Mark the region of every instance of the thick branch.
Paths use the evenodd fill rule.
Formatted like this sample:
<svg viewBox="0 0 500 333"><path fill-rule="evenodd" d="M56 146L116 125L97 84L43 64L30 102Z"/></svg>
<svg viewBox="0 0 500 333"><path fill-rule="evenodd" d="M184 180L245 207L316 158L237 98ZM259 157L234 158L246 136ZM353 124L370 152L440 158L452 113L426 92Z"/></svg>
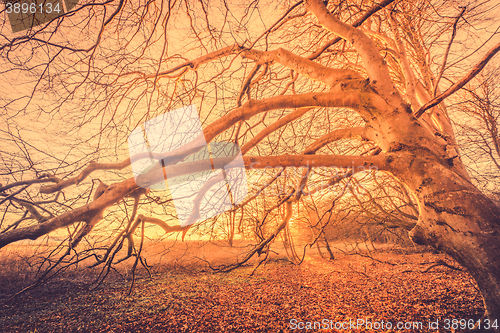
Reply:
<svg viewBox="0 0 500 333"><path fill-rule="evenodd" d="M14 182L7 185L3 186L0 185L0 193L5 191L11 188L19 186L26 185L41 183L52 182L56 182L59 180L55 177L46 177L48 178L43 178L27 180L23 181Z"/></svg>
<svg viewBox="0 0 500 333"><path fill-rule="evenodd" d="M362 31L340 21L332 14L327 10L324 4L321 0L307 0L308 8L317 18L320 23L332 32L350 42L359 54L370 79L380 95L384 96L386 100L391 100L400 95L392 82L388 68L374 42L365 34Z"/></svg>
<svg viewBox="0 0 500 333"><path fill-rule="evenodd" d="M117 203L138 189L133 177L122 182L109 186L105 192L94 201L86 205L77 208L39 224L10 231L0 235L0 248L13 242L24 239L36 239L57 229L68 226L80 221L90 221L98 214L102 214L105 209ZM333 167L352 168L354 172L363 171L367 169L373 169L388 170L392 160L381 154L376 156L354 156L304 155L286 155L263 157L245 156L244 160L246 169L259 169L273 167ZM168 174L174 177L191 173L206 171L207 167L203 160L169 166ZM163 180L163 168L154 169L154 172L146 173L145 178L153 184ZM237 164L231 165L232 158L218 158L213 160L215 169L239 166ZM145 180L141 182L146 184Z"/></svg>
<svg viewBox="0 0 500 333"><path fill-rule="evenodd" d="M310 106L335 107L349 107L359 111L364 111L361 107L362 103L377 104L381 104L379 98L374 93L349 91L340 93L313 93L294 95L282 95L258 101L252 100L247 101L244 105L235 109L211 124L204 129L204 137L207 143L211 141L218 135L228 129L239 121L243 120L247 120L260 113L272 110L287 108L298 108ZM147 153L137 155L118 163L98 163L92 162L77 176L60 182L50 186L43 186L40 190L41 193L53 193L58 191L71 185L77 184L84 180L89 174L96 170L120 170L130 165L132 159L151 158L151 154L154 159L160 160L169 157L169 160L181 159L191 153L190 149L200 149L199 138L184 146L178 151L174 151L167 154Z"/></svg>
<svg viewBox="0 0 500 333"><path fill-rule="evenodd" d="M383 0L380 4L376 4L371 8L361 17L352 24L353 27L358 27L362 25L368 18L394 1L395 0ZM336 37L326 43L319 49L308 57L311 60L313 60L320 56L326 49L335 44L339 42L341 39L340 37Z"/></svg>
<svg viewBox="0 0 500 333"><path fill-rule="evenodd" d="M187 227L183 227L179 225L177 225L171 226L164 222L163 220L151 217L147 217L141 214L137 218L143 221L158 225L159 226L167 233L184 231Z"/></svg>
<svg viewBox="0 0 500 333"><path fill-rule="evenodd" d="M261 157L255 156L244 156L245 165L247 169L259 169L273 167L329 167L350 168L354 168L355 172L364 171L370 169L385 170L389 170L392 159L388 159L385 155L381 154L376 156L356 156L334 155L292 155L287 154L283 155Z"/></svg>
<svg viewBox="0 0 500 333"><path fill-rule="evenodd" d="M191 69L195 70L201 65L210 61L216 60L233 54L237 54L242 49L239 45L235 44L207 54L193 60L187 61L183 63L173 67L161 72L153 74L145 74L141 72L135 71L121 74L121 76L136 74L140 74L144 78L157 78L171 74L176 72L181 69Z"/></svg>
<svg viewBox="0 0 500 333"><path fill-rule="evenodd" d="M246 50L241 53L243 58L248 58L256 61L259 63L271 63L276 62L312 79L322 82L331 87L341 81L348 80L362 80L363 78L358 72L347 69L336 69L325 66L310 60L304 57L299 56L282 48L276 49L278 50L270 51Z"/></svg>
<svg viewBox="0 0 500 333"><path fill-rule="evenodd" d="M89 164L80 174L75 177L60 181L53 185L45 185L40 188L40 193L53 193L61 190L71 185L78 184L94 171L99 170L120 170L130 165L130 159L129 158L119 163L97 163L93 161L89 163ZM146 153L144 157L149 157Z"/></svg>
<svg viewBox="0 0 500 333"><path fill-rule="evenodd" d="M419 106L417 101L415 89L416 89L415 82L415 76L411 68L410 63L407 57L407 53L406 48L400 36L398 24L395 20L392 15L389 15L389 19L394 35L395 41L395 45L398 51L397 57L405 79L405 89L407 98L411 106L415 109Z"/></svg>
<svg viewBox="0 0 500 333"><path fill-rule="evenodd" d="M31 217L38 221L40 223L47 219L48 218L44 216L39 213L35 207L35 206L27 202L21 201L18 202L27 209L31 215Z"/></svg>
<svg viewBox="0 0 500 333"><path fill-rule="evenodd" d="M369 115L365 106L370 105L378 108L383 102L376 94L367 92L345 91L340 93L312 93L292 95L281 95L258 101L252 100L248 101L242 106L232 111L211 124L204 129L205 138L208 143L216 137L216 136L229 128L241 120L246 120L260 113L273 110L287 108L314 107L346 107L351 108L361 113L365 111L367 117Z"/></svg>
<svg viewBox="0 0 500 333"><path fill-rule="evenodd" d="M15 229L0 235L0 248L10 243L24 239L36 239L57 229L68 226L81 221L90 221L93 217L104 209L120 201L127 195L137 188L134 179L132 178L119 183L114 184L108 188L108 190L97 199L89 204L73 209L65 213L50 219L42 223L27 227Z"/></svg>

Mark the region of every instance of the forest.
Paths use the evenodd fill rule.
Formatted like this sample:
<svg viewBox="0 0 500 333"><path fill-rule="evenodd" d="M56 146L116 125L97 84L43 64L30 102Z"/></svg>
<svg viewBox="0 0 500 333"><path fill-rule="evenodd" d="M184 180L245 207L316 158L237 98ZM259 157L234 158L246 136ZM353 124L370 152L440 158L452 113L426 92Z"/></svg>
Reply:
<svg viewBox="0 0 500 333"><path fill-rule="evenodd" d="M500 2L483 0L237 0L5 0L0 9L0 326L4 332L284 332L301 331L350 332L500 332L500 90Z"/></svg>

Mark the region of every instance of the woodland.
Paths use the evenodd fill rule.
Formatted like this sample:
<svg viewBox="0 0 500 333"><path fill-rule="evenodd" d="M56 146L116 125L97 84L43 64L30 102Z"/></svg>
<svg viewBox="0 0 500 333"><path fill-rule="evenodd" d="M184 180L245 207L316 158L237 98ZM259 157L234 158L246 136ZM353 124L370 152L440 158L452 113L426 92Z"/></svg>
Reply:
<svg viewBox="0 0 500 333"><path fill-rule="evenodd" d="M0 271L1 326L7 331L119 331L198 332L295 331L292 321L340 323L356 319L414 324L405 328L385 327L385 331L432 332L431 322L439 321L439 331L498 331L500 323L500 60L500 2L481 0L303 0L299 1L159 0L83 0L77 3L56 1L64 11L35 24L37 15L23 31L7 5L0 7ZM147 128L157 119L174 119L175 112L189 106L199 119L199 134L188 143L159 152ZM140 134L145 151L132 153L134 133ZM138 175L135 162L154 161ZM176 191L198 186L197 190L181 196ZM206 151L210 158L204 161L191 158ZM201 174L215 175L199 186ZM219 154L226 146L235 150L229 155ZM330 324L316 330L337 332ZM371 331L365 324L350 331ZM184 120L175 124L180 128L190 123ZM185 179L177 188L173 179Z"/></svg>

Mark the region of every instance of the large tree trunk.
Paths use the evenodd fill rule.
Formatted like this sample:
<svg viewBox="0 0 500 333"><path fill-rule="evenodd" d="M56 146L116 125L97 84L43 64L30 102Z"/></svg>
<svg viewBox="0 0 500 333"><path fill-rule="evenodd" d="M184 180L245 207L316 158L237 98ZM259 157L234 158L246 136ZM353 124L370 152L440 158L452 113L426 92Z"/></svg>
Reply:
<svg viewBox="0 0 500 333"><path fill-rule="evenodd" d="M415 159L407 173L401 175L404 182L408 185L418 199L420 214L418 223L410 233L412 240L419 244L429 245L448 254L467 269L477 283L482 293L487 316L493 320L500 319L500 209L471 183L448 168L440 164L427 159Z"/></svg>
<svg viewBox="0 0 500 333"><path fill-rule="evenodd" d="M393 109L393 117L380 124L378 131L381 137L380 144L388 154L395 157L388 160L391 165L388 169L414 194L419 206L419 219L417 225L410 231L410 236L415 243L431 246L446 253L467 269L479 286L484 302L487 317L492 320L500 319L500 208L476 187L472 183L458 155L450 157L447 152L449 145L429 136L428 131L418 124L412 115Z"/></svg>

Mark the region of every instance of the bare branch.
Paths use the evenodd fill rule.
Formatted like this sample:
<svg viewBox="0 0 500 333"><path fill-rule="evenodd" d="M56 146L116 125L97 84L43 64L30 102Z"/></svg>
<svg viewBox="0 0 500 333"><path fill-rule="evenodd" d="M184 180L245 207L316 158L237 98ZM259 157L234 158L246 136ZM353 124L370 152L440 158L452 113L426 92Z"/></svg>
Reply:
<svg viewBox="0 0 500 333"><path fill-rule="evenodd" d="M485 54L485 55L474 67L470 72L444 92L427 103L423 106L416 112L415 117L419 118L425 111L437 105L445 99L460 89L477 75L496 54L500 49L500 43L497 44Z"/></svg>
<svg viewBox="0 0 500 333"><path fill-rule="evenodd" d="M368 133L368 129L365 127L352 127L354 128L338 129L324 135L308 146L304 152L304 154L313 154L327 144L341 139L348 138L360 137L361 139L375 141Z"/></svg>
<svg viewBox="0 0 500 333"><path fill-rule="evenodd" d="M93 217L104 209L120 201L133 191L137 189L134 179L132 178L119 183L114 184L103 194L96 200L86 205L79 207L39 224L22 228L15 229L0 235L0 248L13 242L23 239L36 239L41 236L49 233L55 230L72 224L81 221L91 221Z"/></svg>
<svg viewBox="0 0 500 333"><path fill-rule="evenodd" d="M287 95L277 96L262 100L257 101L253 100L246 102L243 106L236 109L215 121L204 129L205 138L208 143L216 137L216 136L229 128L241 120L246 120L260 113L267 111L286 108L315 107L313 106L330 107L346 107L351 108L367 116L371 114L365 109L361 108L361 103L368 103L363 105L371 105L375 108L381 108L386 104L380 97L373 93L369 92L345 91L337 93L311 93L292 95Z"/></svg>
<svg viewBox="0 0 500 333"><path fill-rule="evenodd" d="M268 63L277 62L293 70L310 78L324 83L331 87L341 81L348 80L362 80L363 78L358 72L347 69L338 69L332 68L322 65L303 57L293 54L293 53L282 48L272 51L244 50L241 54L243 58L248 58L256 61L259 63Z"/></svg>
<svg viewBox="0 0 500 333"><path fill-rule="evenodd" d="M436 97L439 82L444 72L446 65L448 56L453 42L456 35L457 25L460 19L465 12L467 7L463 7L461 12L457 17L453 25L452 35L449 42L446 50L444 55L443 62L438 75L435 82L433 94L433 97Z"/></svg>
<svg viewBox="0 0 500 333"><path fill-rule="evenodd" d="M333 155L292 155L287 154L283 155L261 157L255 156L244 156L245 165L247 169L258 169L270 167L330 167L355 168L355 172L364 171L370 168L382 170L386 170L390 168L390 162L393 159L389 159L383 154L372 156L355 156Z"/></svg>
<svg viewBox="0 0 500 333"><path fill-rule="evenodd" d="M374 105L379 105L384 102L375 94L367 92L346 91L341 93L311 93L295 95L281 95L258 101L252 100L248 101L240 107L235 109L224 116L215 121L204 129L204 136L207 143L211 141L218 135L228 129L241 120L246 120L262 112L284 108L298 108L310 106L337 107L348 107L362 111L361 106L362 100L366 103L370 102ZM64 188L81 182L90 174L94 171L99 170L121 170L131 164L131 158L129 158L118 163L100 163L92 162L77 176L49 186L43 186L40 190L41 193L53 193L59 191ZM166 154L170 157L176 157L180 160L190 152L191 147L189 144L182 147L180 152L176 151ZM144 153L132 157L132 159L149 158L152 156L148 153ZM152 153L153 157L158 160L165 158L165 154ZM192 146L199 149L200 145L199 146L194 139Z"/></svg>
<svg viewBox="0 0 500 333"><path fill-rule="evenodd" d="M410 63L407 56L407 51L405 46L401 38L398 25L393 17L392 12L389 16L389 20L394 34L395 42L395 47L397 47L397 57L404 76L406 85L405 88L407 99L411 106L415 109L419 106L418 101L416 97L416 91L415 76L411 68Z"/></svg>
<svg viewBox="0 0 500 333"><path fill-rule="evenodd" d="M46 177L48 178L43 178L27 180L23 181L14 182L4 186L0 186L0 193L5 191L11 188L24 185L34 184L50 182L57 182L60 180L56 177Z"/></svg>
<svg viewBox="0 0 500 333"><path fill-rule="evenodd" d="M78 184L94 171L99 170L120 170L130 165L130 159L127 159L119 163L99 163L92 161L80 174L75 177L60 181L53 185L45 185L40 188L40 193L53 193L61 190L69 186L73 185Z"/></svg>
<svg viewBox="0 0 500 333"><path fill-rule="evenodd" d="M353 27L357 27L361 26L364 22L374 14L396 0L383 0L380 4L376 4L370 9L361 17L352 24ZM313 60L320 56L325 50L337 43L342 39L340 37L336 37L326 43L319 49L308 57L311 60Z"/></svg>
<svg viewBox="0 0 500 333"><path fill-rule="evenodd" d="M380 95L384 96L388 100L393 100L400 95L392 82L388 67L381 56L374 42L365 34L362 31L340 21L332 14L327 10L323 2L319 0L307 0L308 8L317 18L320 23L332 32L350 42L359 54L370 79Z"/></svg>
<svg viewBox="0 0 500 333"><path fill-rule="evenodd" d="M260 132L244 145L241 149L242 154L244 155L266 137L270 134L294 120L299 118L313 108L299 108L284 117L276 121L269 126L268 126Z"/></svg>
<svg viewBox="0 0 500 333"><path fill-rule="evenodd" d="M190 69L195 70L201 65L210 61L211 61L235 54L236 54L242 50L242 47L236 44L234 44L218 50L207 54L193 60L190 60L161 72L153 74L145 74L141 72L135 71L119 74L122 76L137 74L141 75L144 78L155 78L165 77L178 71L186 68Z"/></svg>
<svg viewBox="0 0 500 333"><path fill-rule="evenodd" d="M97 221L106 208L118 202L138 189L133 177L122 182L109 186L105 192L94 201L36 225L13 230L0 235L0 248L13 242L23 239L34 239L53 231L80 221L92 221L95 217ZM273 167L337 167L352 168L357 172L372 168L383 170L388 170L392 161L382 154L375 156L307 155L286 155L265 157L251 156L244 156L245 167L249 169ZM177 176L206 170L207 166L203 161L199 161L169 166L169 175ZM153 184L163 180L163 170L160 168L146 174L145 178ZM213 160L215 168L220 169L231 165L232 158L218 158Z"/></svg>

